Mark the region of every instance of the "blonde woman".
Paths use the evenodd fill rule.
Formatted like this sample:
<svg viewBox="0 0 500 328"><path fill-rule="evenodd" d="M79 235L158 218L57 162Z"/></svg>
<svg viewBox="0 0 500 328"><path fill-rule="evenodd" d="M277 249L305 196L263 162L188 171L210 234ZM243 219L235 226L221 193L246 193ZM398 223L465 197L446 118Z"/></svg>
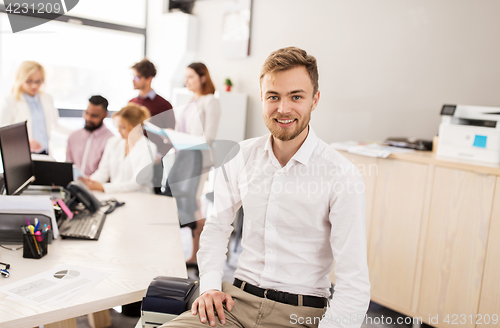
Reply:
<svg viewBox="0 0 500 328"><path fill-rule="evenodd" d="M139 191L153 193L153 166L157 149L156 145L145 137L142 130L142 125L144 121L150 117L149 111L146 107L131 103L117 112L113 114L113 118L116 124L121 137L114 136L109 139L104 150L102 158L98 168L88 179L82 179L89 189L101 191L108 193L117 192L122 192Z"/></svg>
<svg viewBox="0 0 500 328"><path fill-rule="evenodd" d="M42 92L41 89L45 81L45 71L42 65L34 61L24 61L18 68L14 85L11 94L5 98L0 109L0 126L27 121L28 132L31 151L37 153L43 153L48 154L49 141L51 132L55 130L63 134L68 134L72 131L58 125L59 114L53 103L52 97Z"/></svg>

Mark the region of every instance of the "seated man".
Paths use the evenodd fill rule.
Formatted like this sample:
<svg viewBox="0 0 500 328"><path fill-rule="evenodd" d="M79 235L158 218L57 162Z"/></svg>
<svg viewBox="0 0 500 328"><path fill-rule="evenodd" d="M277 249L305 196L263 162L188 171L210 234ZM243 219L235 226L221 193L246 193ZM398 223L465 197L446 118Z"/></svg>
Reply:
<svg viewBox="0 0 500 328"><path fill-rule="evenodd" d="M76 131L71 134L68 140L66 156L66 161L71 162L76 165L82 174L89 176L97 170L107 142L109 138L114 135L107 129L103 123L104 118L108 116L108 101L103 97L99 95L90 97L88 106L83 115L85 122L84 128Z"/></svg>
<svg viewBox="0 0 500 328"><path fill-rule="evenodd" d="M260 79L264 121L271 134L241 142L239 154L223 165L216 177L214 208L202 232L198 261L200 272L200 297L194 301L192 309L161 327L202 327L206 326L245 327L360 327L370 301L370 288L366 252L364 183L359 171L352 163L317 137L309 123L311 114L316 107L320 97L316 59L301 49L290 47L275 51L267 59L262 67ZM242 243L243 251L239 257L233 285L222 280L228 240L230 236L235 213L241 205L245 214ZM328 276L333 267L334 258L336 283L333 300L328 304L330 282Z"/></svg>

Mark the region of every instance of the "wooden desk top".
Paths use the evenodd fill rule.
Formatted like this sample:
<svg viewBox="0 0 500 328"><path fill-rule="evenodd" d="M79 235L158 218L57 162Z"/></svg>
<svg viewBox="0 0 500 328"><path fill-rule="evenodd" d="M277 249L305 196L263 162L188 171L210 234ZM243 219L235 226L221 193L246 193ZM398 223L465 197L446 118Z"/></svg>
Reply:
<svg viewBox="0 0 500 328"><path fill-rule="evenodd" d="M10 278L0 278L0 287L45 271L66 265L74 265L91 268L100 271L110 273L108 277L67 308L59 308L47 305L37 306L6 299L7 295L0 293L0 326L13 328L18 327L32 327L52 323L103 310L116 306L141 300L146 289L154 277L161 275L187 278L176 207L174 198L141 193L125 193L116 195L98 194L98 198L105 199L115 198L127 203L107 216L99 241L73 240L55 240L49 245L48 254L40 260L22 258L22 250L12 251L0 249L0 261L11 263Z"/></svg>
<svg viewBox="0 0 500 328"><path fill-rule="evenodd" d="M402 160L405 161L438 166L456 169L471 171L478 173L496 175L500 176L500 165L495 165L472 162L443 158L438 158L435 153L428 151L414 151L416 152L404 153L394 153L389 155L388 159ZM337 150L347 157L349 153L346 151Z"/></svg>
<svg viewBox="0 0 500 328"><path fill-rule="evenodd" d="M481 163L464 161L437 157L435 153L431 152L423 151L416 151L411 153L397 153L391 154L388 158L401 160L414 162L426 164L432 164L438 166L458 169L463 170L472 171L478 173L496 175L500 175L500 165L485 164Z"/></svg>

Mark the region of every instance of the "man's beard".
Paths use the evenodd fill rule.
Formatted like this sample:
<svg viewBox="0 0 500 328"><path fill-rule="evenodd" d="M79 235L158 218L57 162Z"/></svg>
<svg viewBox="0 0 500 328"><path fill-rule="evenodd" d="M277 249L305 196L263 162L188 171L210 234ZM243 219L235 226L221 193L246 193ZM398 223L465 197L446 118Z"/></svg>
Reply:
<svg viewBox="0 0 500 328"><path fill-rule="evenodd" d="M86 121L85 123L85 127L84 125L85 130L90 131L88 132L92 132L94 131L102 126L103 122L102 121L97 125L89 125Z"/></svg>
<svg viewBox="0 0 500 328"><path fill-rule="evenodd" d="M297 117L296 120L293 124L296 126L293 129L289 128L282 128L277 125L275 118L264 116L264 120L267 127L273 136L275 138L282 141L288 141L293 139L297 137L309 124L311 115L311 111L309 111L306 116L304 116L300 121ZM280 119L294 119L291 117L277 117Z"/></svg>

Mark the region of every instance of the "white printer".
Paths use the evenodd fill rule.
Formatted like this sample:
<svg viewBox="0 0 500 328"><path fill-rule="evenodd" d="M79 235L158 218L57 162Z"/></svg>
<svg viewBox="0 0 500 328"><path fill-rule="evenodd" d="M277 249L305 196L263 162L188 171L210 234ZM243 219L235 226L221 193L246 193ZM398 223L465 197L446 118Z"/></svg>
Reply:
<svg viewBox="0 0 500 328"><path fill-rule="evenodd" d="M478 106L456 105L444 105L441 110L442 120L439 129L439 138L437 152L437 157L451 158L491 164L500 164L500 108Z"/></svg>

